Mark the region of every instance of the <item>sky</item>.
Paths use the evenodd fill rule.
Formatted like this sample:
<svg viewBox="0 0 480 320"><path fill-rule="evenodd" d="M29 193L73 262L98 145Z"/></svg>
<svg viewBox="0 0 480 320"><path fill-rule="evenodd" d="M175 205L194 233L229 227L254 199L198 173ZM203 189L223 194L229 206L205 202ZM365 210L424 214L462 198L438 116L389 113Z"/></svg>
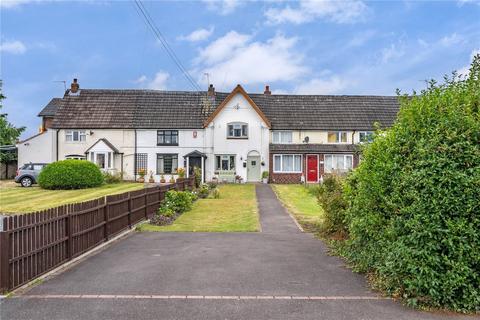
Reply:
<svg viewBox="0 0 480 320"><path fill-rule="evenodd" d="M294 94L394 95L397 88L406 93L425 88L425 79L439 79L455 70L466 74L473 55L480 51L480 1L470 0L448 1L359 1L265 1L213 0L152 2L143 0L143 5L184 67L200 88L206 89L210 81L218 91L230 91L239 83L249 92L263 92L265 85L269 85L273 93ZM193 86L172 60L148 27L132 1L66 1L0 0L0 78L3 84L4 111L15 125L27 127L22 139L38 132L40 120L36 115L53 97L63 97L65 80L68 88L73 78L78 78L80 88L127 88L173 90L195 90Z"/></svg>

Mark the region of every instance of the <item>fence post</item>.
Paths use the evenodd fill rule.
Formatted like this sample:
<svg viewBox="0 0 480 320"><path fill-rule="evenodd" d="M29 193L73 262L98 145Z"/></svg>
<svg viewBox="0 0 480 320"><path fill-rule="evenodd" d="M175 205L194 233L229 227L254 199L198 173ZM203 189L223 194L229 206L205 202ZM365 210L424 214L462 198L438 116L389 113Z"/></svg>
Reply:
<svg viewBox="0 0 480 320"><path fill-rule="evenodd" d="M9 244L10 238L8 231L0 231L0 293L7 292L10 288L10 266L9 262L10 254L10 242Z"/></svg>
<svg viewBox="0 0 480 320"><path fill-rule="evenodd" d="M105 197L104 199L105 203L104 212L104 222L105 220L104 229L104 237L107 242L109 239L109 208L108 197Z"/></svg>
<svg viewBox="0 0 480 320"><path fill-rule="evenodd" d="M128 196L128 216L127 214L128 218L128 226L131 230L132 226L131 219L132 201L131 194L129 191Z"/></svg>
<svg viewBox="0 0 480 320"><path fill-rule="evenodd" d="M73 255L73 236L72 238L73 231L73 227L71 211L72 206L70 205L66 205L68 206L64 206L64 208L67 213L67 254L68 260L71 260Z"/></svg>

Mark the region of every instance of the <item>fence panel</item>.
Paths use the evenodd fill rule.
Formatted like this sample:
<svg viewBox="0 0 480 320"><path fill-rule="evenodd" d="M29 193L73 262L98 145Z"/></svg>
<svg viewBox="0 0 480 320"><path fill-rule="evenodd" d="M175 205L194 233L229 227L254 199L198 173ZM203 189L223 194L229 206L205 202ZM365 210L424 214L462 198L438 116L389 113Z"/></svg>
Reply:
<svg viewBox="0 0 480 320"><path fill-rule="evenodd" d="M31 213L1 218L0 228L0 293L16 288L59 266L64 263L90 250L138 222L151 217L158 209L168 190L192 190L194 183L194 177L186 179L181 179L174 184L162 185L100 198L80 203L66 205Z"/></svg>

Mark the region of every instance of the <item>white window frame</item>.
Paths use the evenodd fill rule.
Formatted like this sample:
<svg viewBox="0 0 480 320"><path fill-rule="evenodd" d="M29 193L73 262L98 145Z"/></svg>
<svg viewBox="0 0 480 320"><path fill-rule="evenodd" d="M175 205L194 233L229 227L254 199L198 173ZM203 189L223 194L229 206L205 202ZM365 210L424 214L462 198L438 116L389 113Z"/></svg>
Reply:
<svg viewBox="0 0 480 320"><path fill-rule="evenodd" d="M373 136L374 132L372 131L360 131L359 134L359 143L368 143L373 141ZM362 141L362 134L366 136L368 140ZM370 136L370 140L369 138Z"/></svg>
<svg viewBox="0 0 480 320"><path fill-rule="evenodd" d="M68 142L85 142L86 140L86 130L66 130L65 133L65 141ZM77 140L75 140L75 135L77 136ZM70 141L69 139L70 136Z"/></svg>
<svg viewBox="0 0 480 320"><path fill-rule="evenodd" d="M273 157L273 172L276 173L303 173L303 156L300 154L274 154ZM284 171L283 168L283 158L286 156L293 156L293 166L294 170L292 171ZM295 160L296 156L300 158L300 167L299 171L295 170ZM280 171L276 170L275 165L275 158L277 158L280 157Z"/></svg>
<svg viewBox="0 0 480 320"><path fill-rule="evenodd" d="M248 127L248 123L240 122L230 122L232 123L227 123L227 138L230 139L248 139L248 133L249 129ZM235 130L240 130L240 136L236 136L235 134ZM230 134L230 126L232 126L233 131L233 135ZM244 130L244 126L245 128L247 130Z"/></svg>
<svg viewBox="0 0 480 320"><path fill-rule="evenodd" d="M66 158L65 159L83 160L86 160L86 156L78 155L68 155L64 157Z"/></svg>
<svg viewBox="0 0 480 320"><path fill-rule="evenodd" d="M293 143L293 131L289 131L284 130L280 131L272 131L272 143L275 144L289 144ZM286 134L284 133L289 133L290 135L290 141L284 141L283 138L282 134ZM278 137L277 142L276 140L276 136Z"/></svg>
<svg viewBox="0 0 480 320"><path fill-rule="evenodd" d="M327 143L330 144L344 144L348 143L348 132L346 131L328 131L327 134ZM337 141L333 142L328 141L328 136L331 134L336 134L336 140ZM344 133L345 135L345 141L341 141L341 138Z"/></svg>
<svg viewBox="0 0 480 320"><path fill-rule="evenodd" d="M342 173L347 172L350 170L352 170L354 166L353 161L353 155L351 154L325 154L324 159L324 173L331 173L335 171L338 171ZM334 156L335 157L343 157L343 164L344 164L343 168L327 168L327 157L332 157L332 161ZM351 160L352 167L350 168L346 168L347 158L350 158Z"/></svg>
<svg viewBox="0 0 480 320"><path fill-rule="evenodd" d="M215 154L215 161L214 165L215 171L229 171L233 172L236 171L236 155L234 154ZM230 169L226 170L222 169L222 162L223 160L227 160L228 162L228 168ZM217 166L217 157L220 157L220 168L218 167ZM233 169L231 162L233 156Z"/></svg>
<svg viewBox="0 0 480 320"><path fill-rule="evenodd" d="M85 159L87 159L95 164L97 164L97 155L99 154L103 154L105 158L105 167L99 169L104 170L114 169L114 155L116 155L112 152L104 151L99 151L97 152L91 151Z"/></svg>

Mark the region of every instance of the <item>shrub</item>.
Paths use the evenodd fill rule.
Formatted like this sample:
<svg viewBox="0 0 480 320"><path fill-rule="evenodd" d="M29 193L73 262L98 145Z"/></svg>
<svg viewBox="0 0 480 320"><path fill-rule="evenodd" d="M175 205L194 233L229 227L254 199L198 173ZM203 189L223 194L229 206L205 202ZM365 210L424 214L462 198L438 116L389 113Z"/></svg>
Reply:
<svg viewBox="0 0 480 320"><path fill-rule="evenodd" d="M207 184L210 190L211 190L217 187L218 183L217 181L210 181L212 182L208 182Z"/></svg>
<svg viewBox="0 0 480 320"><path fill-rule="evenodd" d="M47 189L80 189L100 186L104 181L103 175L98 167L93 162L82 160L71 160L57 161L46 166L40 173L38 178L38 182L41 187Z"/></svg>
<svg viewBox="0 0 480 320"><path fill-rule="evenodd" d="M194 197L194 195L187 191L179 191L169 190L165 195L165 199L162 205L172 210L176 213L182 213L191 209Z"/></svg>
<svg viewBox="0 0 480 320"><path fill-rule="evenodd" d="M116 173L104 172L102 173L104 182L108 184L119 183L122 181L122 177L120 173Z"/></svg>
<svg viewBox="0 0 480 320"><path fill-rule="evenodd" d="M269 172L267 171L263 171L262 174L262 179L268 179L269 175Z"/></svg>
<svg viewBox="0 0 480 320"><path fill-rule="evenodd" d="M480 309L480 206L480 55L476 55L468 79L445 78L445 83L438 84L431 80L426 90L409 97L400 96L401 108L396 122L390 130L377 134L375 140L364 149L362 162L349 179L345 190L350 206L347 211L348 227L350 234L345 253L358 269L365 271L373 271L379 284L391 294L405 298L409 304L453 309L459 311L472 311Z"/></svg>
<svg viewBox="0 0 480 320"><path fill-rule="evenodd" d="M317 198L324 211L324 220L322 224L322 230L328 234L337 233L341 235L345 234L347 228L345 216L345 210L348 204L343 193L343 181L341 177L337 175L333 174L326 176L322 184L317 187L312 187L309 191L317 194Z"/></svg>
<svg viewBox="0 0 480 320"><path fill-rule="evenodd" d="M201 184L202 174L201 168L197 167L194 167L195 183L195 187L198 188L199 188Z"/></svg>
<svg viewBox="0 0 480 320"><path fill-rule="evenodd" d="M202 184L198 190L198 197L201 198L207 198L209 196L210 190L209 186L206 184Z"/></svg>
<svg viewBox="0 0 480 320"><path fill-rule="evenodd" d="M212 198L215 199L219 199L220 197L220 192L219 188L214 188L212 191Z"/></svg>

